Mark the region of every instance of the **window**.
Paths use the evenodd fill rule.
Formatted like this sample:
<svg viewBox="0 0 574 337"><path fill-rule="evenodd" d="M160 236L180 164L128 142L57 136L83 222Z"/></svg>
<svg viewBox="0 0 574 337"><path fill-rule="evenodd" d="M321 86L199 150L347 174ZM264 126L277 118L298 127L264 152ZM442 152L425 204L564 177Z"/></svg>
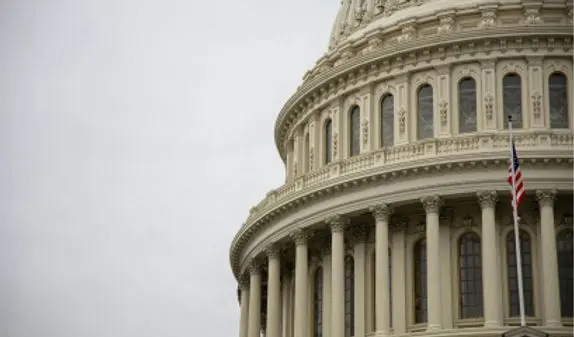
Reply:
<svg viewBox="0 0 574 337"><path fill-rule="evenodd" d="M520 75L513 73L504 76L502 83L503 89L503 97L504 127L508 129L507 117L508 115L512 116L512 124L513 128L523 128L522 119L522 101L521 80Z"/></svg>
<svg viewBox="0 0 574 337"><path fill-rule="evenodd" d="M459 117L459 133L477 132L477 110L476 87L476 83L474 79L469 77L461 79L458 85L458 95Z"/></svg>
<svg viewBox="0 0 574 337"><path fill-rule="evenodd" d="M327 119L324 126L324 134L325 148L325 152L324 163L327 164L331 163L332 159L332 121L331 119Z"/></svg>
<svg viewBox="0 0 574 337"><path fill-rule="evenodd" d="M573 317L573 305L574 307L573 299L574 295L573 276L574 271L573 264L573 256L574 252L573 247L573 229L566 229L559 232L557 236L558 267L561 309L561 313L562 317Z"/></svg>
<svg viewBox="0 0 574 337"><path fill-rule="evenodd" d="M350 256L345 257L345 287L344 291L345 311L345 337L352 337L354 334L354 259Z"/></svg>
<svg viewBox="0 0 574 337"><path fill-rule="evenodd" d="M474 232L465 233L460 239L459 244L459 256L458 260L459 266L459 285L460 315L461 319L483 317L483 304L482 281L481 246L481 238Z"/></svg>
<svg viewBox="0 0 574 337"><path fill-rule="evenodd" d="M532 260L532 256L531 239L528 233L521 229L519 233L520 239L520 244L522 263L523 284L525 315L528 316L534 316L533 293ZM506 242L507 244L507 270L508 278L509 300L509 317L515 317L520 316L519 303L518 280L517 276L514 231L511 231L507 236Z"/></svg>
<svg viewBox="0 0 574 337"><path fill-rule="evenodd" d="M358 106L354 106L351 111L350 116L350 156L357 156L360 152L360 110Z"/></svg>
<svg viewBox="0 0 574 337"><path fill-rule="evenodd" d="M304 158L305 172L309 172L310 168L310 158L309 154L310 150L309 143L309 133L307 133L305 134L304 145Z"/></svg>
<svg viewBox="0 0 574 337"><path fill-rule="evenodd" d="M549 106L550 128L569 128L568 101L567 80L565 75L556 71L555 73L551 74L548 81L549 83Z"/></svg>
<svg viewBox="0 0 574 337"><path fill-rule="evenodd" d="M383 97L381 101L381 146L392 146L394 143L394 96L389 94Z"/></svg>
<svg viewBox="0 0 574 337"><path fill-rule="evenodd" d="M420 140L428 138L432 138L434 136L433 127L433 88L427 84L420 87L418 91L418 126L417 130L418 134L418 139Z"/></svg>
<svg viewBox="0 0 574 337"><path fill-rule="evenodd" d="M315 272L314 293L314 332L313 337L322 337L322 330L323 300L323 275L322 268L318 268Z"/></svg>
<svg viewBox="0 0 574 337"><path fill-rule="evenodd" d="M421 238L414 246L414 283L415 293L414 291L415 299L414 303L415 317L415 323L427 323L427 266L426 259L427 261L426 240Z"/></svg>

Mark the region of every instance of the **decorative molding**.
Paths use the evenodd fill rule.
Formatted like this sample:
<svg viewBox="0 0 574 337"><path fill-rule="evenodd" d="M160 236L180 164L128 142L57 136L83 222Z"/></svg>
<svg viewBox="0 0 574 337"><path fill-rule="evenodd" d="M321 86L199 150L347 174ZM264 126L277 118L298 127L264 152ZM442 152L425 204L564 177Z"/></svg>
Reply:
<svg viewBox="0 0 574 337"><path fill-rule="evenodd" d="M542 95L538 92L534 92L531 96L532 101L533 113L533 117L537 120L538 120L542 117L541 116Z"/></svg>
<svg viewBox="0 0 574 337"><path fill-rule="evenodd" d="M448 122L448 103L444 100L442 100L439 104L440 123L441 123L442 126L446 126Z"/></svg>
<svg viewBox="0 0 574 337"><path fill-rule="evenodd" d="M301 228L299 228L295 230L290 234L291 239L293 240L296 246L302 245L306 245L308 240L311 236L309 231L305 229Z"/></svg>
<svg viewBox="0 0 574 337"><path fill-rule="evenodd" d="M439 18L439 25L437 28L437 34L441 34L450 33L454 30L454 24L455 24L454 20L454 16L444 16Z"/></svg>
<svg viewBox="0 0 574 337"><path fill-rule="evenodd" d="M540 24L544 23L540 16L538 8L527 8L526 10L525 8L523 23L526 24L531 25Z"/></svg>
<svg viewBox="0 0 574 337"><path fill-rule="evenodd" d="M340 215L337 214L325 219L325 223L327 223L330 227L331 231L334 233L342 233L348 225L349 223L349 219Z"/></svg>
<svg viewBox="0 0 574 337"><path fill-rule="evenodd" d="M458 222L455 223L455 227L460 228L464 228L468 229L476 227L478 227L474 219L471 215L467 215L462 218L460 223Z"/></svg>
<svg viewBox="0 0 574 337"><path fill-rule="evenodd" d="M369 129L369 121L365 119L362 123L362 141L363 145L366 145L368 141Z"/></svg>
<svg viewBox="0 0 574 337"><path fill-rule="evenodd" d="M337 158L338 154L338 133L336 132L334 132L332 136L333 147L332 152L333 150L333 158Z"/></svg>
<svg viewBox="0 0 574 337"><path fill-rule="evenodd" d="M406 128L406 109L403 107L401 107L398 114L399 118L399 133L401 136L405 134Z"/></svg>
<svg viewBox="0 0 574 337"><path fill-rule="evenodd" d="M416 28L414 21L412 21L404 24L401 29L401 33L397 38L397 42L400 43L404 43L413 40L416 36Z"/></svg>
<svg viewBox="0 0 574 337"><path fill-rule="evenodd" d="M489 121L493 120L493 110L494 98L492 94L491 93L487 93L484 97L485 108L485 112L487 120Z"/></svg>
<svg viewBox="0 0 574 337"><path fill-rule="evenodd" d="M273 242L268 245L265 250L266 254L267 255L269 259L277 259L279 258L281 253L281 249L279 245L275 242Z"/></svg>
<svg viewBox="0 0 574 337"><path fill-rule="evenodd" d="M497 20L496 14L496 10L492 8L486 8L482 10L481 15L481 19L478 25L478 28L482 28L495 27L496 25L496 18Z"/></svg>

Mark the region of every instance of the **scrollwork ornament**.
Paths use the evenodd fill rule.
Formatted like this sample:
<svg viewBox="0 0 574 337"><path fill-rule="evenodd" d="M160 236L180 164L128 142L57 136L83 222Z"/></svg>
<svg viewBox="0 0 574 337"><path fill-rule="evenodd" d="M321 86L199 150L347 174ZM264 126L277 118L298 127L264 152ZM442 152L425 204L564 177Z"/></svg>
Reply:
<svg viewBox="0 0 574 337"><path fill-rule="evenodd" d="M269 259L278 259L280 255L281 251L280 246L276 243L271 243L266 247L265 251Z"/></svg>
<svg viewBox="0 0 574 337"><path fill-rule="evenodd" d="M481 15L482 17L480 22L479 23L478 27L481 28L493 27L496 26L496 14L494 10L490 9L487 9L482 11Z"/></svg>
<svg viewBox="0 0 574 337"><path fill-rule="evenodd" d="M369 122L368 120L364 120L362 124L362 135L363 145L366 145L368 141L368 130Z"/></svg>
<svg viewBox="0 0 574 337"><path fill-rule="evenodd" d="M309 170L311 171L313 170L314 158L314 149L312 146L309 151Z"/></svg>
<svg viewBox="0 0 574 337"><path fill-rule="evenodd" d="M427 196L429 197L424 197L420 199L421 202L427 214L432 213L438 213L440 209L440 208L443 204L443 202L441 198L437 196Z"/></svg>
<svg viewBox="0 0 574 337"><path fill-rule="evenodd" d="M554 190L537 190L536 193L536 198L538 202L540 207L544 207L546 206L553 207L555 199L556 199L556 191Z"/></svg>
<svg viewBox="0 0 574 337"><path fill-rule="evenodd" d="M406 130L406 111L403 106L399 112L399 131L400 135L404 135L404 134Z"/></svg>
<svg viewBox="0 0 574 337"><path fill-rule="evenodd" d="M333 157L335 157L336 158L338 154L338 133L333 133L333 140L332 138L333 146Z"/></svg>
<svg viewBox="0 0 574 337"><path fill-rule="evenodd" d="M480 192L477 192L477 196L479 201L479 203L482 209L489 208L494 208L498 200L498 196L496 192L494 191L484 191Z"/></svg>
<svg viewBox="0 0 574 337"><path fill-rule="evenodd" d="M544 23L540 16L538 8L530 8L525 10L524 15L524 23L531 25Z"/></svg>
<svg viewBox="0 0 574 337"><path fill-rule="evenodd" d="M538 92L536 92L531 95L532 100L533 110L533 114L535 119L540 119L541 115L541 101L542 95Z"/></svg>
<svg viewBox="0 0 574 337"><path fill-rule="evenodd" d="M487 120L491 121L493 118L493 109L494 99L492 95L493 94L487 93L484 98L485 106L485 111L487 119Z"/></svg>
<svg viewBox="0 0 574 337"><path fill-rule="evenodd" d="M260 260L256 258L254 258L249 262L248 269L250 275L252 276L256 276L261 274L261 269L262 265Z"/></svg>
<svg viewBox="0 0 574 337"><path fill-rule="evenodd" d="M439 20L439 25L437 28L437 33L440 34L448 33L453 31L454 23L454 18L450 16L444 16L446 17L441 17Z"/></svg>
<svg viewBox="0 0 574 337"><path fill-rule="evenodd" d="M373 215L373 216L377 222L383 221L388 222L389 218L393 211L391 207L388 204L385 203L370 207L370 210Z"/></svg>
<svg viewBox="0 0 574 337"><path fill-rule="evenodd" d="M444 100L439 103L440 118L441 124L442 126L446 126L448 122L448 103Z"/></svg>

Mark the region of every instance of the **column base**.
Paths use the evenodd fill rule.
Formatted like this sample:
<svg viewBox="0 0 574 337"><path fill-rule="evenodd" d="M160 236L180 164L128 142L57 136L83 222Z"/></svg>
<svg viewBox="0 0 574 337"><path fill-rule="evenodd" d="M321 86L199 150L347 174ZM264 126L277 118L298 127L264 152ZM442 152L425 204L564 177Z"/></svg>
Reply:
<svg viewBox="0 0 574 337"><path fill-rule="evenodd" d="M441 325L439 324L429 324L428 323L426 332L437 332L442 330Z"/></svg>
<svg viewBox="0 0 574 337"><path fill-rule="evenodd" d="M388 331L377 331L376 333L375 331L374 337L389 337L393 335L392 332Z"/></svg>
<svg viewBox="0 0 574 337"><path fill-rule="evenodd" d="M563 326L561 321L551 320L552 321L548 320L550 321L546 321L544 325L545 328L559 328L563 327Z"/></svg>
<svg viewBox="0 0 574 337"><path fill-rule="evenodd" d="M487 328L498 328L502 327L502 326L501 322L497 321L488 321L484 323L484 327Z"/></svg>

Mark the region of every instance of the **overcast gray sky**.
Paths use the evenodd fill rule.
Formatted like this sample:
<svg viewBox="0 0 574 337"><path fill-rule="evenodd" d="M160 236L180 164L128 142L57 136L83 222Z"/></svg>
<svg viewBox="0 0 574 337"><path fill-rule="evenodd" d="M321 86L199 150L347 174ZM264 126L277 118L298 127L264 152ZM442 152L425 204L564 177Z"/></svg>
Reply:
<svg viewBox="0 0 574 337"><path fill-rule="evenodd" d="M239 313L235 283L228 263L229 242L248 214L249 207L257 203L267 191L282 184L284 171L273 142L273 123L283 103L294 92L304 74L325 51L339 0L210 0L89 0L0 0L0 337L102 337L237 336Z"/></svg>

